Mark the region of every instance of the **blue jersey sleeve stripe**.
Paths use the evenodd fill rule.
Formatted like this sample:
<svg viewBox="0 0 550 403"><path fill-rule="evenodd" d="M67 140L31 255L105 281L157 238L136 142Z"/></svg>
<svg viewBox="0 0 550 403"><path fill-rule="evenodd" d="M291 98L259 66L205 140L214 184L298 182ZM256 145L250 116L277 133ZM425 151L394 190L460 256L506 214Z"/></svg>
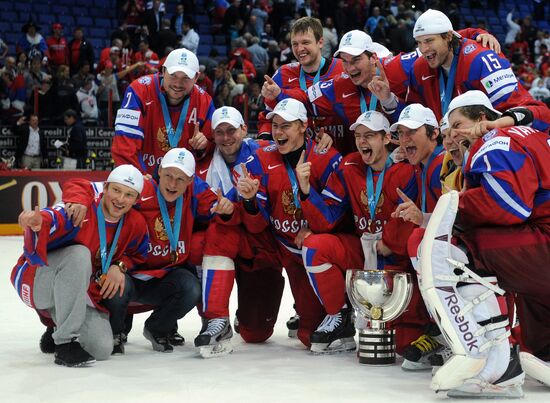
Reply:
<svg viewBox="0 0 550 403"><path fill-rule="evenodd" d="M483 173L484 181L486 185L486 189L491 197L496 201L498 205L506 211L523 220L526 220L531 214L531 209L526 206L522 206L518 201L514 200L514 196L518 197L512 192L511 187L506 185L504 181L500 181L488 173ZM505 190L504 186L510 189Z"/></svg>
<svg viewBox="0 0 550 403"><path fill-rule="evenodd" d="M136 126L135 127L131 127L124 125L120 124L116 124L118 125L115 125L115 135L120 135L128 137L133 138L143 139L144 135L142 129Z"/></svg>

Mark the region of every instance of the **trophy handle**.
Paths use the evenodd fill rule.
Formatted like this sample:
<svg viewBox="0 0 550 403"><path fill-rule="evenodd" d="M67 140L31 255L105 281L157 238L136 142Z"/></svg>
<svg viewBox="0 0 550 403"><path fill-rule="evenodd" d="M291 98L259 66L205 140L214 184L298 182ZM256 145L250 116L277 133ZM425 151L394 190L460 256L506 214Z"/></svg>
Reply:
<svg viewBox="0 0 550 403"><path fill-rule="evenodd" d="M398 317L406 308L410 302L412 295L412 285L411 278L409 273L395 273L393 279L393 292L384 307L384 321L390 321Z"/></svg>
<svg viewBox="0 0 550 403"><path fill-rule="evenodd" d="M360 304L356 302L356 298L352 295L349 295L350 294L354 293L354 288L352 288L352 280L353 274L355 270L351 269L347 269L346 272L345 280L346 284L346 289L348 293L348 294L348 298L356 312L363 314L363 306Z"/></svg>

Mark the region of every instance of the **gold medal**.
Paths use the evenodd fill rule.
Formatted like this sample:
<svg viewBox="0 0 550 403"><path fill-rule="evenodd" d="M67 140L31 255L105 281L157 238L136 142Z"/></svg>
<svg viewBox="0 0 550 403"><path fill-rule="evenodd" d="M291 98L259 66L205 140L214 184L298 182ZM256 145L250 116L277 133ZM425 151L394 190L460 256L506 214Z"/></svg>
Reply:
<svg viewBox="0 0 550 403"><path fill-rule="evenodd" d="M178 254L177 250L172 250L170 254L171 254L171 261L172 263L176 263L177 262L179 257L179 252Z"/></svg>
<svg viewBox="0 0 550 403"><path fill-rule="evenodd" d="M382 308L378 306L372 306L370 310L372 320L380 320L382 316Z"/></svg>
<svg viewBox="0 0 550 403"><path fill-rule="evenodd" d="M302 214L302 209L300 208L296 209L295 207L293 214L292 214L295 220L299 221L301 220L303 215Z"/></svg>

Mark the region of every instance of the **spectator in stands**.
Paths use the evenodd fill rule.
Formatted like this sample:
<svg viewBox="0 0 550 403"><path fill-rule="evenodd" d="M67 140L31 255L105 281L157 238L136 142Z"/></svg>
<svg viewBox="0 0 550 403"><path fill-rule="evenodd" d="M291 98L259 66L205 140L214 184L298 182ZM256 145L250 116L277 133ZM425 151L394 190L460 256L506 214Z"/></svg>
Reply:
<svg viewBox="0 0 550 403"><path fill-rule="evenodd" d="M524 32L519 32L516 39L510 46L510 57L515 64L520 64L525 60L529 60L530 56L529 45L525 39Z"/></svg>
<svg viewBox="0 0 550 403"><path fill-rule="evenodd" d="M250 12L250 17L255 16L255 30L258 36L260 36L263 34L265 25L269 18L269 14L265 9L265 1L256 0L254 6Z"/></svg>
<svg viewBox="0 0 550 403"><path fill-rule="evenodd" d="M82 27L75 27L73 34L73 39L69 43L69 54L70 71L71 75L76 74L80 68L83 62L86 61L91 69L94 64L95 59L93 46L84 38L84 33Z"/></svg>
<svg viewBox="0 0 550 403"><path fill-rule="evenodd" d="M533 25L532 20L532 15L528 15L523 18L521 26L521 31L525 40L526 40L529 46L529 50L530 56L534 55L534 44L537 38L537 28Z"/></svg>
<svg viewBox="0 0 550 403"><path fill-rule="evenodd" d="M199 58L200 64L205 65L206 69L206 73L211 77L211 73L213 73L218 64L218 58L219 54L216 48L212 47L209 52L208 56L199 56Z"/></svg>
<svg viewBox="0 0 550 403"><path fill-rule="evenodd" d="M406 23L404 19L399 19L396 26L389 30L388 36L389 42L389 48L394 54L398 54L399 52L403 52L407 53L413 51L415 48L416 44L412 35L412 28L408 25Z"/></svg>
<svg viewBox="0 0 550 403"><path fill-rule="evenodd" d="M232 52L231 58L228 64L228 69L235 78L239 74L244 73L246 77L250 80L254 80L256 77L256 70L253 63L244 55L240 48Z"/></svg>
<svg viewBox="0 0 550 403"><path fill-rule="evenodd" d="M96 96L97 88L93 77L89 77L84 81L84 85L80 87L76 94L79 104L79 108L81 120L86 126L97 126L99 122L99 115L98 102Z"/></svg>
<svg viewBox="0 0 550 403"><path fill-rule="evenodd" d="M76 74L72 75L71 80L74 86L74 88L79 88L83 87L86 80L91 77L93 80L94 76L91 73L90 65L89 65L88 61L84 60L81 65L79 70Z"/></svg>
<svg viewBox="0 0 550 403"><path fill-rule="evenodd" d="M48 48L46 42L40 33L39 34L40 27L35 24L31 19L22 27L23 34L16 46L16 53L25 52L29 57L37 53L43 56L47 53Z"/></svg>
<svg viewBox="0 0 550 403"><path fill-rule="evenodd" d="M41 84L46 78L51 80L52 76L47 73L43 70L42 60L39 55L35 55L31 60L30 66L28 70L26 70L24 74L25 78L26 95L26 99L32 101L33 90L40 88Z"/></svg>
<svg viewBox="0 0 550 403"><path fill-rule="evenodd" d="M76 96L76 90L70 79L69 72L69 67L65 65L59 66L54 82L53 93L55 97L55 104L56 112L53 120L58 124L61 124L63 115L66 110L71 109L75 110L78 109L78 100Z"/></svg>
<svg viewBox="0 0 550 403"><path fill-rule="evenodd" d="M52 90L52 78L45 78L42 82L38 91L38 115L42 126L53 125L55 120L56 108L55 96Z"/></svg>
<svg viewBox="0 0 550 403"><path fill-rule="evenodd" d="M261 88L260 84L256 82L251 84L249 88L248 104L249 116L249 121L257 121L259 113L265 109L263 98L261 95ZM249 124L249 129L252 126Z"/></svg>
<svg viewBox="0 0 550 403"><path fill-rule="evenodd" d="M264 31L260 36L260 40L261 46L267 49L269 45L269 41L270 41L274 40L272 26L270 23L266 23L264 27Z"/></svg>
<svg viewBox="0 0 550 403"><path fill-rule="evenodd" d="M190 18L186 18L182 26L182 32L181 47L185 48L196 54L199 46L200 37L198 33L193 29L194 23Z"/></svg>
<svg viewBox="0 0 550 403"><path fill-rule="evenodd" d="M144 21L150 36L151 46L157 53L158 49L156 46L157 35L161 28L161 23L165 13L161 10L161 6L163 3L159 0L154 0L152 3L152 8L147 10L144 15Z"/></svg>
<svg viewBox="0 0 550 403"><path fill-rule="evenodd" d="M58 66L63 65L69 65L69 47L67 39L63 36L62 37L63 28L62 24L58 23L54 23L52 26L53 35L47 38L46 42L48 47L48 58L49 64L52 69L52 73L56 71Z"/></svg>
<svg viewBox="0 0 550 403"><path fill-rule="evenodd" d="M64 114L64 121L67 127L67 139L68 147L66 156L77 160L76 167L78 169L85 169L85 161L87 157L87 141L85 128L81 124L78 119L78 115L74 109L68 109Z"/></svg>
<svg viewBox="0 0 550 403"><path fill-rule="evenodd" d="M134 53L134 63L143 62L143 69L138 69L134 70L135 74L132 78L136 78L142 75L148 74L152 74L156 73L159 69L159 56L154 51L149 48L149 43L146 39L142 39L139 44L138 52Z"/></svg>
<svg viewBox="0 0 550 403"><path fill-rule="evenodd" d="M214 71L213 90L214 94L218 94L219 90L218 89L221 85L226 84L230 80L232 80L231 74L227 69L227 60L220 60Z"/></svg>
<svg viewBox="0 0 550 403"><path fill-rule="evenodd" d="M14 57L8 57L6 60L6 64L2 70L1 74L2 82L2 94L0 95L1 101L3 119L8 121L12 125L14 120L22 115L25 109L26 99L26 94L25 79L23 74L25 69L24 64L20 61L16 66Z"/></svg>
<svg viewBox="0 0 550 403"><path fill-rule="evenodd" d="M240 111L244 116L245 107L248 103L248 86L249 82L247 76L242 73L237 75L236 83L230 93L231 101L231 105Z"/></svg>
<svg viewBox="0 0 550 403"><path fill-rule="evenodd" d="M208 76L206 73L206 68L202 63L199 67L199 76L197 81L196 84L203 89L212 97L214 96L213 85L212 81Z"/></svg>
<svg viewBox="0 0 550 403"><path fill-rule="evenodd" d="M243 22L244 16L241 12L240 5L241 7L241 0L231 0L230 5L225 12L223 19L222 28L222 32L226 33L229 32L231 28L236 26L238 20L241 20L241 24Z"/></svg>
<svg viewBox="0 0 550 403"><path fill-rule="evenodd" d="M106 61L110 59L116 65L111 58L111 53L118 53L120 57L120 50L122 49L123 45L122 39L118 38L113 38L111 42L111 46L105 48L101 50L99 62L97 68L97 72L101 72Z"/></svg>
<svg viewBox="0 0 550 403"><path fill-rule="evenodd" d="M514 42L515 42L517 37L521 30L521 26L518 23L517 19L513 19L513 10L507 14L507 16L506 20L509 28L506 34L505 41L505 45L511 46L510 45Z"/></svg>
<svg viewBox="0 0 550 403"><path fill-rule="evenodd" d="M325 22L323 26L323 41L324 41L322 49L322 55L327 59L331 58L338 44L338 37L334 23L332 17L326 17Z"/></svg>
<svg viewBox="0 0 550 403"><path fill-rule="evenodd" d="M178 36L175 32L170 29L170 21L166 19L162 19L161 28L157 36L157 46L159 50L158 55L161 59L165 57L174 49L178 47Z"/></svg>
<svg viewBox="0 0 550 403"><path fill-rule="evenodd" d="M256 71L256 80L263 82L263 77L267 72L269 65L269 55L266 49L259 45L259 37L252 37L250 42L251 44L247 49L250 54L252 58L252 61Z"/></svg>
<svg viewBox="0 0 550 403"><path fill-rule="evenodd" d="M28 118L24 116L18 119L13 131L17 137L16 162L20 168L35 169L45 168L48 166L47 151L47 141L46 137L41 131L39 127L39 120L38 115L32 113Z"/></svg>
<svg viewBox="0 0 550 403"><path fill-rule="evenodd" d="M380 14L380 8L376 6L375 6L372 11L372 15L367 19L364 26L364 30L372 36L375 30L379 25L380 21L384 22L382 24L384 28L388 27L388 24L386 18Z"/></svg>
<svg viewBox="0 0 550 403"><path fill-rule="evenodd" d="M7 44L0 38L0 64L3 64L3 62L9 51L9 48Z"/></svg>
<svg viewBox="0 0 550 403"><path fill-rule="evenodd" d="M176 33L178 35L182 35L182 27L184 20L185 22L184 13L184 5L180 3L176 5L176 7L175 14L171 17L170 24L170 29Z"/></svg>
<svg viewBox="0 0 550 403"><path fill-rule="evenodd" d="M216 108L219 108L223 106L231 106L232 104L232 100L230 94L230 89L228 84L224 83L218 87L218 90L213 100L214 104Z"/></svg>
<svg viewBox="0 0 550 403"><path fill-rule="evenodd" d="M550 101L550 89L546 88L544 80L540 79L540 77L537 77L536 82L534 80L530 90L529 89L529 93L533 96L534 99L547 103Z"/></svg>

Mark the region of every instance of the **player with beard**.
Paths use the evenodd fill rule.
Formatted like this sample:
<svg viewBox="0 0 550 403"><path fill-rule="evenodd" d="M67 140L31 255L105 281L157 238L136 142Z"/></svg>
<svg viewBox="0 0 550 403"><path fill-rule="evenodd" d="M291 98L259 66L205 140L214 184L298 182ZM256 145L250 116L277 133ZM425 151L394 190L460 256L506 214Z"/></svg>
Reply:
<svg viewBox="0 0 550 403"><path fill-rule="evenodd" d="M211 97L196 84L199 74L199 65L197 57L187 49L176 49L169 54L160 73L141 77L134 81L127 89L116 118L112 152L113 158L116 164L128 163L134 165L144 173L153 175L164 153L173 148L182 147L193 151L196 160L213 151L210 122L214 108Z"/></svg>

